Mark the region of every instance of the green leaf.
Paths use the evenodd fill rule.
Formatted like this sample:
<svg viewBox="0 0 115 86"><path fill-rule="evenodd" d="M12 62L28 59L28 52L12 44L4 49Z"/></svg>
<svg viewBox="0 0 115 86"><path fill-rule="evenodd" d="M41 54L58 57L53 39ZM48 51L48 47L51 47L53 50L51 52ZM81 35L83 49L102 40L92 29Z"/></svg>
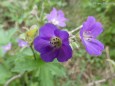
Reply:
<svg viewBox="0 0 115 86"><path fill-rule="evenodd" d="M14 72L19 72L17 73L28 71L28 72L32 71L37 68L37 60L34 60L33 54L31 50L28 48L25 49L21 52L20 52L15 56L16 58L14 62L15 65L13 69L11 70Z"/></svg>
<svg viewBox="0 0 115 86"><path fill-rule="evenodd" d="M54 86L54 75L64 77L66 75L63 67L61 67L63 66L58 63L41 63L43 64L39 65L39 69L36 75L38 75L38 77L40 81L40 86Z"/></svg>
<svg viewBox="0 0 115 86"><path fill-rule="evenodd" d="M11 70L14 72L22 73L26 71L30 72L31 71L35 70L36 68L37 63L36 62L32 57L20 57L16 59L15 62L15 67Z"/></svg>
<svg viewBox="0 0 115 86"><path fill-rule="evenodd" d="M40 77L39 75L40 81L40 86L54 86L53 79L53 77L50 71L49 72L49 67L45 66L41 68L40 71Z"/></svg>
<svg viewBox="0 0 115 86"><path fill-rule="evenodd" d="M0 58L4 56L4 53L1 47L0 49Z"/></svg>
<svg viewBox="0 0 115 86"><path fill-rule="evenodd" d="M7 39L7 37L5 35L5 31L2 29L0 29L0 45L2 45L8 42ZM6 37L6 38L5 39L5 37Z"/></svg>
<svg viewBox="0 0 115 86"><path fill-rule="evenodd" d="M58 63L51 63L46 65L48 66L50 71L51 71L53 75L62 76L60 77L65 77L66 75L65 71L62 65Z"/></svg>
<svg viewBox="0 0 115 86"><path fill-rule="evenodd" d="M14 29L11 29L7 31L6 30L6 35L7 39L11 40L12 36L16 33L17 29L13 28Z"/></svg>
<svg viewBox="0 0 115 86"><path fill-rule="evenodd" d="M7 79L11 76L11 74L7 68L1 64L0 65L0 84L4 84Z"/></svg>
<svg viewBox="0 0 115 86"><path fill-rule="evenodd" d="M2 29L0 29L0 45L4 45L10 42L12 37L17 30L15 29L11 29L7 31L5 31Z"/></svg>

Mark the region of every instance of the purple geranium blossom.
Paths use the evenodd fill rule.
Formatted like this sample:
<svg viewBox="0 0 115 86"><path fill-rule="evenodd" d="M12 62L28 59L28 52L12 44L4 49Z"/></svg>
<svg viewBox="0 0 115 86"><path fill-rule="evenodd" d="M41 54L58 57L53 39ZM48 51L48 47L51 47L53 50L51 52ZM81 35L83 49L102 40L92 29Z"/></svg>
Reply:
<svg viewBox="0 0 115 86"><path fill-rule="evenodd" d="M65 27L66 25L66 23L64 22L68 21L68 19L64 17L64 14L62 10L57 11L56 8L52 8L54 9L50 12L51 13L47 15L47 18L48 22L61 27Z"/></svg>
<svg viewBox="0 0 115 86"><path fill-rule="evenodd" d="M69 40L68 37L69 39L69 34L65 31L58 29L55 25L48 23L46 24L40 28L39 32L39 36L37 36L34 40L34 47L36 51L40 52L40 55L42 59L46 62L52 62L56 57L58 61L62 62L66 61L72 57L72 50L69 44Z"/></svg>
<svg viewBox="0 0 115 86"><path fill-rule="evenodd" d="M8 45L2 46L3 50L5 53L9 51L10 49L11 51L12 45L11 43L6 44Z"/></svg>
<svg viewBox="0 0 115 86"><path fill-rule="evenodd" d="M19 39L18 42L18 46L22 48L25 47L29 46L27 45L29 44L25 41L21 39Z"/></svg>
<svg viewBox="0 0 115 86"><path fill-rule="evenodd" d="M101 42L96 39L102 32L103 30L102 24L100 22L96 22L96 20L93 16L89 16L85 22L84 21L83 26L80 31L80 35L82 42L86 49L86 50L90 55L97 56L101 55L103 50L104 50L104 46Z"/></svg>

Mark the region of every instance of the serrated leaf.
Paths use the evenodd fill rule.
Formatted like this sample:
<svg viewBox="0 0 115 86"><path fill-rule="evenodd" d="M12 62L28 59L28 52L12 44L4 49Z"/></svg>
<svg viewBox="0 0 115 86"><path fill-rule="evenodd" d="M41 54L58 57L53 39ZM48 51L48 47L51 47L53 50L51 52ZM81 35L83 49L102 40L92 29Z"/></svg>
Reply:
<svg viewBox="0 0 115 86"><path fill-rule="evenodd" d="M40 77L39 75L40 81L40 86L54 86L53 79L53 77L50 71L47 69L50 69L46 66L47 67L42 67L40 70Z"/></svg>
<svg viewBox="0 0 115 86"><path fill-rule="evenodd" d="M51 63L46 65L50 68L49 69L53 74L54 75L61 76L62 77L66 76L66 75L65 71L62 65L58 63Z"/></svg>
<svg viewBox="0 0 115 86"><path fill-rule="evenodd" d="M65 77L65 72L63 67L61 67L63 66L58 63L43 63L40 67L39 71L38 72L39 76L38 77L40 80L40 86L54 86L54 75L63 77L64 75Z"/></svg>
<svg viewBox="0 0 115 86"><path fill-rule="evenodd" d="M11 70L14 72L22 73L26 71L28 71L29 72L34 70L35 68L36 70L36 61L30 57L28 58L16 59L15 63L15 67Z"/></svg>

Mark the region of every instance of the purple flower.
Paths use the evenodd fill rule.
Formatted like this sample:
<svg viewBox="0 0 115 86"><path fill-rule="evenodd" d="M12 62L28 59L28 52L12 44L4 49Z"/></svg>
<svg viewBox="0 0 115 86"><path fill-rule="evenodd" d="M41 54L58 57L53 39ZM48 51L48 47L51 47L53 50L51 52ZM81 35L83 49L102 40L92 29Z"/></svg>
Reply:
<svg viewBox="0 0 115 86"><path fill-rule="evenodd" d="M64 22L68 21L67 18L64 17L64 14L62 10L57 11L56 8L52 8L54 9L50 12L51 13L47 15L47 18L48 22L61 27L65 27L66 25L66 23Z"/></svg>
<svg viewBox="0 0 115 86"><path fill-rule="evenodd" d="M8 45L2 46L3 50L5 53L9 51L10 49L11 51L12 44L10 43L6 44Z"/></svg>
<svg viewBox="0 0 115 86"><path fill-rule="evenodd" d="M27 45L29 44L25 41L21 39L19 39L18 42L18 46L22 48L25 47L29 46Z"/></svg>
<svg viewBox="0 0 115 86"><path fill-rule="evenodd" d="M86 49L86 50L89 54L93 56L97 56L101 55L103 50L104 50L104 46L101 42L96 39L102 32L103 30L102 24L100 22L96 22L95 18L93 16L89 16L85 22L84 21L83 26L80 31L80 35L82 42Z"/></svg>
<svg viewBox="0 0 115 86"><path fill-rule="evenodd" d="M39 36L37 36L34 40L34 47L36 51L40 52L40 55L43 61L44 60L46 62L50 62L54 60L56 57L58 61L62 62L66 61L72 57L72 50L69 44L69 40L68 37L69 39L69 34L65 31L58 29L55 25L48 23L46 24L40 28L39 32Z"/></svg>

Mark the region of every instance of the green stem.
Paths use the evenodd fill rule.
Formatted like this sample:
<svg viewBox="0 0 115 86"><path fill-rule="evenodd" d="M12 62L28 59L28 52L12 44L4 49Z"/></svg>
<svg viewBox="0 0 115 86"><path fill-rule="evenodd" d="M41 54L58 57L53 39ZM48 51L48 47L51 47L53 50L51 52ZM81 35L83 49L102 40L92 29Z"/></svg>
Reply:
<svg viewBox="0 0 115 86"><path fill-rule="evenodd" d="M42 7L40 17L41 20L44 12L44 0L42 3Z"/></svg>
<svg viewBox="0 0 115 86"><path fill-rule="evenodd" d="M82 28L82 25L80 25L80 26L76 28L71 31L70 30L70 34L71 34L77 31Z"/></svg>
<svg viewBox="0 0 115 86"><path fill-rule="evenodd" d="M36 61L36 56L34 50L32 46L33 43L31 43L30 47L33 53L34 58Z"/></svg>

